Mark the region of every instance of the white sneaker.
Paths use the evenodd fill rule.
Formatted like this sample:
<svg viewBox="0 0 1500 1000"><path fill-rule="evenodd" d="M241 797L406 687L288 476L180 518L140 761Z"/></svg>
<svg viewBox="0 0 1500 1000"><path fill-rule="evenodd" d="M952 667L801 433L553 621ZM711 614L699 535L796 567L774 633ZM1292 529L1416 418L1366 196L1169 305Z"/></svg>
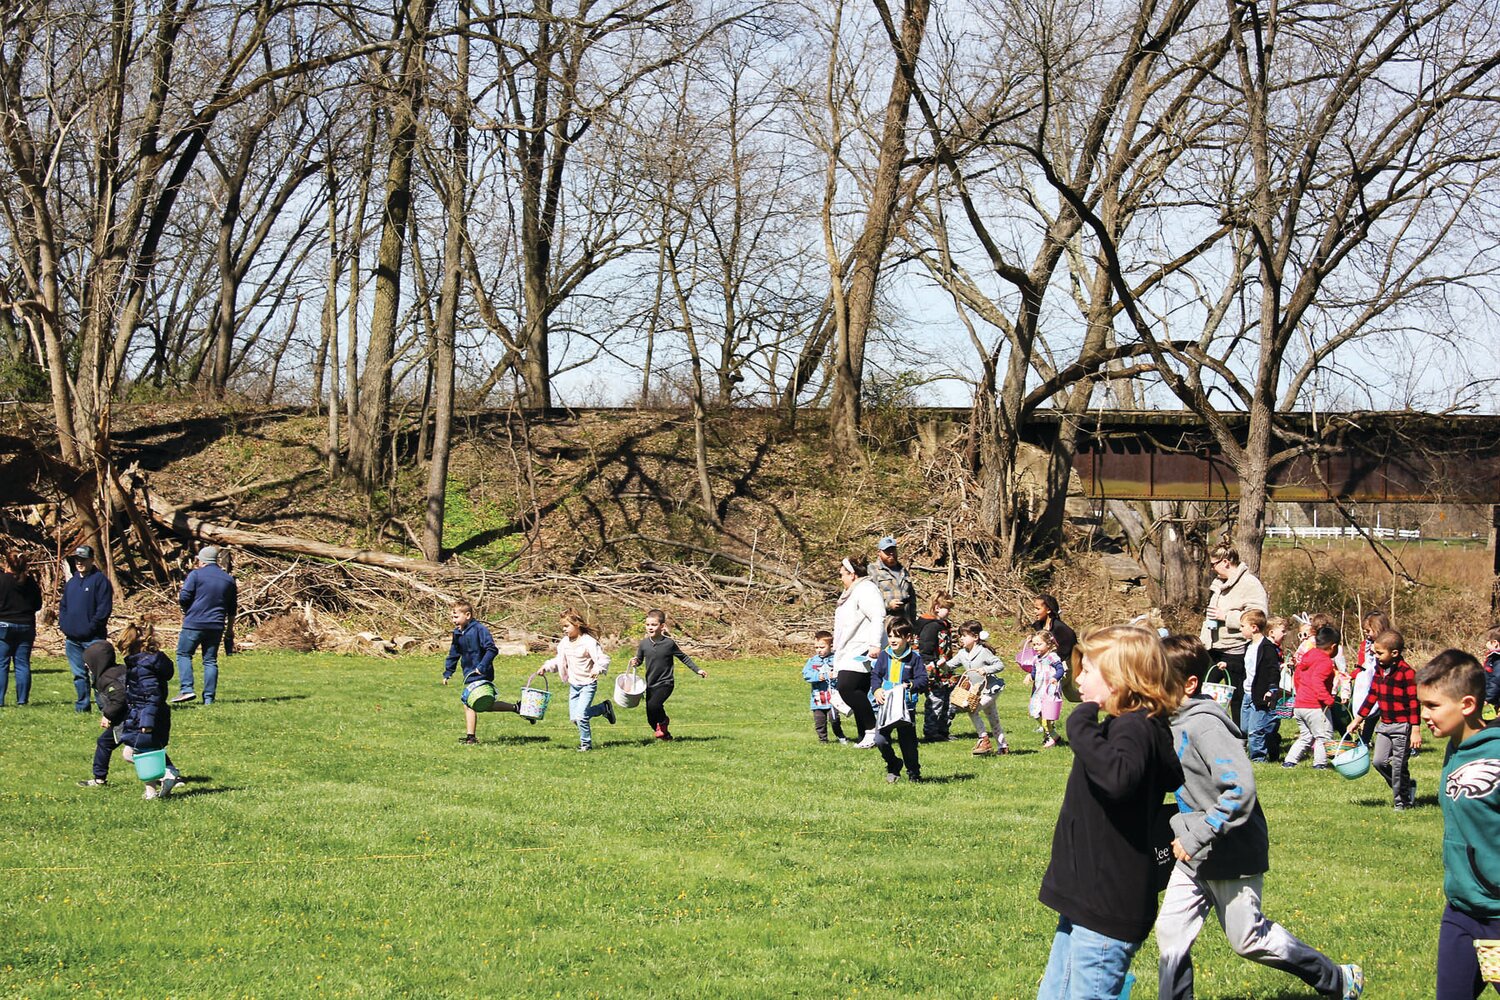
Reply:
<svg viewBox="0 0 1500 1000"><path fill-rule="evenodd" d="M155 785L147 784L145 787L142 798L146 800L152 800L158 798L161 794Z"/></svg>
<svg viewBox="0 0 1500 1000"><path fill-rule="evenodd" d="M858 749L870 749L879 746L880 734L875 730L870 730L865 735L855 746Z"/></svg>

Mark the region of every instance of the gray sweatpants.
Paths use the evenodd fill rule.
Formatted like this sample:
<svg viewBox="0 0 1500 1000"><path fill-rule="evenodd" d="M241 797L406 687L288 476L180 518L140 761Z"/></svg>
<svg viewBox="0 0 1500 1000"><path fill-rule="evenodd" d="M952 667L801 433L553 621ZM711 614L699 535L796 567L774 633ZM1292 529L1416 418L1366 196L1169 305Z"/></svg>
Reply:
<svg viewBox="0 0 1500 1000"><path fill-rule="evenodd" d="M1300 709L1294 709L1294 718L1298 725L1299 735L1288 751L1285 759L1286 763L1296 764L1301 760L1309 745L1313 747L1314 765L1323 765L1327 763L1326 743L1333 738L1333 733L1326 709Z"/></svg>
<svg viewBox="0 0 1500 1000"><path fill-rule="evenodd" d="M1372 762L1373 766L1390 785L1393 793L1393 805L1397 808L1407 808L1414 804L1414 783L1410 777L1408 769L1412 725L1404 723L1390 723L1382 721L1377 724Z"/></svg>
<svg viewBox="0 0 1500 1000"><path fill-rule="evenodd" d="M1305 944L1261 912L1262 876L1229 880L1201 880L1179 864L1174 868L1154 927L1159 947L1159 995L1162 1000L1190 1000L1194 996L1191 948L1200 931L1209 908L1213 908L1234 952L1248 960L1295 975L1321 994L1337 996L1344 984L1339 967L1325 955Z"/></svg>

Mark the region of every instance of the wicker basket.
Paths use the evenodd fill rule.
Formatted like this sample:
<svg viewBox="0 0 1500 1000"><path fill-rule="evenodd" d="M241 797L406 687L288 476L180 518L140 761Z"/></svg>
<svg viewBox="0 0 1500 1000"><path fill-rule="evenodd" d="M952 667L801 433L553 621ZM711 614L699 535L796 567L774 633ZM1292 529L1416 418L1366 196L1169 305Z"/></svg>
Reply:
<svg viewBox="0 0 1500 1000"><path fill-rule="evenodd" d="M1500 985L1500 940L1494 939L1474 939L1474 945L1476 950L1482 977L1488 983Z"/></svg>

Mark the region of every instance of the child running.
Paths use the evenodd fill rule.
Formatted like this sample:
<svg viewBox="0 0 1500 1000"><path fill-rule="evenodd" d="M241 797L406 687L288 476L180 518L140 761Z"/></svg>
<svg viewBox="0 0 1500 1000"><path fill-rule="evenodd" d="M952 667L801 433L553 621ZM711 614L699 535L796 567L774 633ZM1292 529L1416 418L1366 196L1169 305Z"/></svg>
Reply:
<svg viewBox="0 0 1500 1000"><path fill-rule="evenodd" d="M1061 682L1067 668L1057 653L1057 641L1050 631L1037 631L1028 641L1036 656L1030 675L1033 689L1028 708L1030 716L1040 722L1043 734L1043 748L1053 748L1059 745L1055 724L1060 717L1063 700Z"/></svg>
<svg viewBox="0 0 1500 1000"><path fill-rule="evenodd" d="M593 704L599 678L607 674L609 659L584 618L575 610L569 609L559 618L564 633L558 642L556 655L543 664L541 671L557 673L563 682L569 685L569 718L579 728L579 753L593 751L591 719L602 714L612 726L617 720L610 700Z"/></svg>
<svg viewBox="0 0 1500 1000"><path fill-rule="evenodd" d="M1475 1000L1485 989L1474 941L1500 939L1500 728L1483 723L1484 670L1469 653L1451 649L1438 654L1417 673L1416 680L1422 718L1432 735L1449 740L1438 792L1444 820L1443 854L1445 907L1438 938L1436 1000Z"/></svg>
<svg viewBox="0 0 1500 1000"><path fill-rule="evenodd" d="M663 708L675 688L674 663L679 660L700 678L707 678L707 673L692 660L667 633L666 614L662 609L647 610L645 618L646 636L641 640L636 653L629 663L632 668L644 664L646 673L646 722L652 727L655 739L666 741L673 740L669 728L670 719Z"/></svg>
<svg viewBox="0 0 1500 1000"><path fill-rule="evenodd" d="M838 713L832 706L833 685L837 674L832 650L833 634L825 629L814 633L814 653L806 662L803 669L803 679L811 685L810 707L818 742L829 743L828 733L830 722L834 736L840 744L848 744L839 721Z"/></svg>
<svg viewBox="0 0 1500 1000"><path fill-rule="evenodd" d="M996 700L1005 683L998 675L1004 668L1004 663L986 641L988 635L978 620L968 620L961 625L959 631L960 648L950 661L954 670L963 674L972 689L980 692L978 705L968 711L978 738L972 753L975 757L1010 753L1004 731L999 722Z"/></svg>
<svg viewBox="0 0 1500 1000"><path fill-rule="evenodd" d="M1340 638L1338 631L1330 626L1322 626L1314 637L1314 646L1299 658L1294 669L1294 718L1298 725L1299 735L1289 749L1282 767L1295 768L1310 745L1313 749L1315 769L1328 770L1326 744L1333 734L1327 711L1333 700L1332 687L1335 670L1334 656L1339 650Z"/></svg>
<svg viewBox="0 0 1500 1000"><path fill-rule="evenodd" d="M918 650L927 669L929 683L925 703L923 739L929 742L943 742L955 739L951 732L951 722L957 710L951 705L951 695L960 675L952 669L950 662L954 649L952 625L949 619L953 605L953 599L946 593L939 593L934 597L929 614L919 617L917 623Z"/></svg>
<svg viewBox="0 0 1500 1000"><path fill-rule="evenodd" d="M1374 767L1392 788L1394 810L1402 811L1415 805L1415 781L1411 778L1408 765L1412 729L1420 723L1414 670L1404 661L1404 637L1400 631L1388 627L1374 638L1372 646L1374 661L1370 691L1346 729L1351 734L1361 730L1367 718L1378 717L1372 761Z"/></svg>
<svg viewBox="0 0 1500 1000"><path fill-rule="evenodd" d="M77 783L82 787L106 786L110 756L117 745L127 747L127 760L133 752L165 750L169 743L171 727L171 708L168 703L167 686L174 673L173 661L160 652L152 624L137 625L133 623L124 628L117 638L125 661L123 717L117 721L107 713L101 720L102 733L96 744L92 778ZM142 797L149 800L167 796L184 780L168 755L165 774L158 782L147 782ZM107 664L97 659L96 688L102 684L107 688L112 677ZM121 707L117 697L108 706L109 712L119 712Z"/></svg>
<svg viewBox="0 0 1500 1000"><path fill-rule="evenodd" d="M878 730L885 739L877 744L886 765L886 781L892 783L898 780L904 766L910 781L919 783L922 779L914 717L917 696L928 689L928 677L922 657L912 646L912 630L905 622L893 617L887 623L888 643L871 667L871 694L877 705L877 722L885 721ZM896 755L892 742L900 743L901 755Z"/></svg>
<svg viewBox="0 0 1500 1000"><path fill-rule="evenodd" d="M464 745L475 745L477 741L477 711L470 705L471 697L478 688L488 685L492 686L494 681L493 661L497 653L497 647L487 626L473 618L473 605L467 601L457 601L450 612L453 628L450 649L445 661L442 682L445 687L457 668L462 665L461 679L464 685L460 698L464 711L466 734L458 741ZM485 711L519 713L519 705L495 699Z"/></svg>
<svg viewBox="0 0 1500 1000"><path fill-rule="evenodd" d="M1182 784L1183 773L1173 749L1168 720L1182 700L1181 686L1169 672L1159 637L1150 630L1119 624L1089 631L1079 644L1083 664L1076 680L1084 702L1071 712L1065 728L1074 756L1052 842L1051 858L1040 889L1040 901L1060 915L1037 1000L1106 1000L1120 996L1131 961L1156 919L1155 857L1150 833L1165 796Z"/></svg>
<svg viewBox="0 0 1500 1000"><path fill-rule="evenodd" d="M1264 874L1269 868L1269 838L1265 816L1257 798L1252 766L1241 742L1242 733L1218 704L1197 692L1211 666L1209 652L1195 636L1173 636L1164 641L1167 661L1187 697L1170 722L1184 781L1176 793L1178 812L1172 818L1174 865L1155 925L1159 951L1159 996L1165 1000L1191 1000L1195 993L1191 949L1211 908L1236 955L1296 975L1326 997L1354 1000L1362 994L1364 976L1359 965L1338 965L1267 918L1261 908Z"/></svg>

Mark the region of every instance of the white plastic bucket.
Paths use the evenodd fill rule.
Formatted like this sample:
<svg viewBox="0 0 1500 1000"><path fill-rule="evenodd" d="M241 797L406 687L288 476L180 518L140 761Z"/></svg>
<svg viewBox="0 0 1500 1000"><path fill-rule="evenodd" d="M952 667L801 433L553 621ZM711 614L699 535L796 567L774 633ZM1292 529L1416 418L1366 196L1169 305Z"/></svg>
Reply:
<svg viewBox="0 0 1500 1000"><path fill-rule="evenodd" d="M633 708L639 704L646 690L646 681L635 672L634 668L630 668L627 672L617 676L614 687L613 701L622 708Z"/></svg>

